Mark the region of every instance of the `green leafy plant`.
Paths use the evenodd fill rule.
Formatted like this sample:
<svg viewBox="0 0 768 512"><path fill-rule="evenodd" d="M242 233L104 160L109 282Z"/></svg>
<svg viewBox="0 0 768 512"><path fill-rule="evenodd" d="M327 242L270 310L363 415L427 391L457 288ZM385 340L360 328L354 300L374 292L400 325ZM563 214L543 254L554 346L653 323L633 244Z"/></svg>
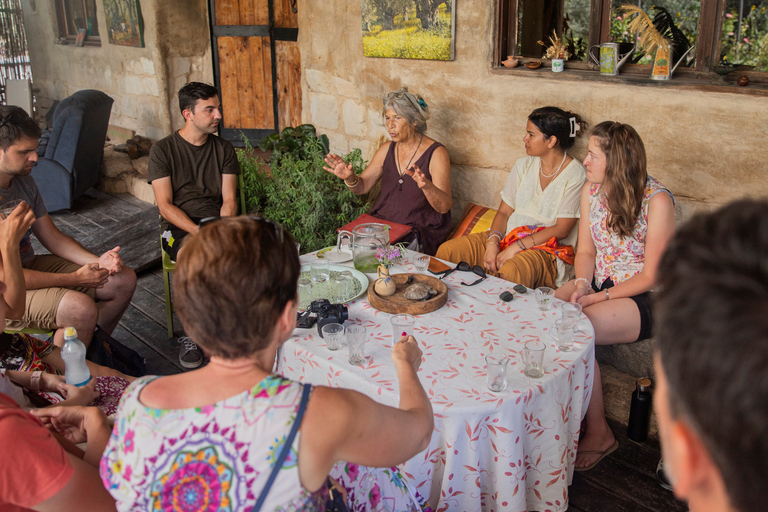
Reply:
<svg viewBox="0 0 768 512"><path fill-rule="evenodd" d="M336 229L352 221L367 210L368 205L352 194L340 179L323 169L325 156L328 152L328 139L326 135L316 136L314 125L302 125L298 127L284 129L280 135L273 134L259 142L259 147L264 150L271 150L272 154L268 163L253 154L253 147L246 141L246 148L238 151L238 157L244 177L244 188L248 210L282 224L301 245L302 252L309 252L334 244L336 240ZM360 174L366 165L359 148L342 157L345 162L352 165L356 174Z"/></svg>

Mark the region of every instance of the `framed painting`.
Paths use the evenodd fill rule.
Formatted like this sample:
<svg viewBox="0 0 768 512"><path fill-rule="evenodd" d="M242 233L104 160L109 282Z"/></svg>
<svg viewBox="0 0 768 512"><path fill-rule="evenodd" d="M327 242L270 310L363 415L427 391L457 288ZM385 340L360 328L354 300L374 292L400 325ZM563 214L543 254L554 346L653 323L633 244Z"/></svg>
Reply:
<svg viewBox="0 0 768 512"><path fill-rule="evenodd" d="M139 0L103 0L103 4L108 32L108 39L110 44L134 47L144 47L143 30L143 22Z"/></svg>
<svg viewBox="0 0 768 512"><path fill-rule="evenodd" d="M455 5L457 0L361 0L363 45L364 57L374 57L437 60L453 60L455 43Z"/></svg>

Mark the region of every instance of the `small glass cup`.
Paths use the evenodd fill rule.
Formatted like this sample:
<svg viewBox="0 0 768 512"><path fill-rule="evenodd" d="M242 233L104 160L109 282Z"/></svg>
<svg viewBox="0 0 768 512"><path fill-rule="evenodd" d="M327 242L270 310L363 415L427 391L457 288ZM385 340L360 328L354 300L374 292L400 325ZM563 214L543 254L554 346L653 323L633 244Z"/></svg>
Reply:
<svg viewBox="0 0 768 512"><path fill-rule="evenodd" d="M351 325L346 328L346 336L349 353L349 363L353 365L363 365L365 362L365 356L366 328L359 325Z"/></svg>
<svg viewBox="0 0 768 512"><path fill-rule="evenodd" d="M21 199L15 199L1 205L0 206L0 217L4 219L20 204L23 202Z"/></svg>
<svg viewBox="0 0 768 512"><path fill-rule="evenodd" d="M337 304L343 304L348 298L350 294L351 283L347 276L341 273L334 276L331 281L331 285L332 295L331 302Z"/></svg>
<svg viewBox="0 0 768 512"><path fill-rule="evenodd" d="M420 273L425 273L429 267L430 257L425 255L426 256L421 256L415 259L414 264L415 270Z"/></svg>
<svg viewBox="0 0 768 512"><path fill-rule="evenodd" d="M313 299L330 299L330 285L329 280L330 276L329 263L324 260L317 260L311 264L311 271Z"/></svg>
<svg viewBox="0 0 768 512"><path fill-rule="evenodd" d="M559 350L566 352L573 349L574 341L574 335L575 323L571 323L569 319L563 318L556 320L552 333L554 339Z"/></svg>
<svg viewBox="0 0 768 512"><path fill-rule="evenodd" d="M395 314L390 318L393 334L393 344L399 341L403 335L408 336L413 335L413 331L416 320L414 316L407 314Z"/></svg>
<svg viewBox="0 0 768 512"><path fill-rule="evenodd" d="M304 310L308 309L313 299L312 290L312 282L308 279L304 278L298 280L298 305L299 309Z"/></svg>
<svg viewBox="0 0 768 512"><path fill-rule="evenodd" d="M539 309L542 311L547 311L551 309L554 297L555 290L551 288L547 287L540 287L535 289L535 295Z"/></svg>
<svg viewBox="0 0 768 512"><path fill-rule="evenodd" d="M579 303L567 302L562 304L561 311L561 319L569 323L574 326L580 321L582 311L582 307Z"/></svg>
<svg viewBox="0 0 768 512"><path fill-rule="evenodd" d="M328 349L334 351L340 349L342 340L344 336L344 329L343 325L336 323L330 323L322 326L322 333Z"/></svg>
<svg viewBox="0 0 768 512"><path fill-rule="evenodd" d="M500 392L505 390L507 386L507 369L509 361L509 357L498 354L490 354L485 357L487 368L487 373L486 382L488 389L494 392Z"/></svg>
<svg viewBox="0 0 768 512"><path fill-rule="evenodd" d="M524 375L530 378L540 378L544 375L543 360L546 346L543 342L536 340L538 341L530 341L526 343L522 351L523 359L525 364Z"/></svg>

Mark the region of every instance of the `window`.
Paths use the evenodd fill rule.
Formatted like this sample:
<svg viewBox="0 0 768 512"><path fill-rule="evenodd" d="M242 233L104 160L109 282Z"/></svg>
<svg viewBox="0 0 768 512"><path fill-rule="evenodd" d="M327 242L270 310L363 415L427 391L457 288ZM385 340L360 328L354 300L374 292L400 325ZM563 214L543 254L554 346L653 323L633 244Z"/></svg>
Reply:
<svg viewBox="0 0 768 512"><path fill-rule="evenodd" d="M79 34L84 32L85 36L84 45L100 45L100 40L96 15L96 5L95 0L55 0L59 37L65 40L70 44L75 44Z"/></svg>
<svg viewBox="0 0 768 512"><path fill-rule="evenodd" d="M594 70L589 54L590 48L603 42L617 42L621 44L620 54L632 51L634 35L630 33L621 6L627 3L638 5L654 20L654 24L673 41L673 65L688 50L675 74L690 78L706 78L715 83L724 83L726 74L730 74L728 82L733 82L739 75L746 74L750 79L768 83L768 63L768 0L503 0L499 0L496 66L509 55L525 58L540 59L545 49L537 41L547 41L553 30L564 39L573 55L566 66L571 69ZM635 52L622 70L622 74L649 76L654 57Z"/></svg>

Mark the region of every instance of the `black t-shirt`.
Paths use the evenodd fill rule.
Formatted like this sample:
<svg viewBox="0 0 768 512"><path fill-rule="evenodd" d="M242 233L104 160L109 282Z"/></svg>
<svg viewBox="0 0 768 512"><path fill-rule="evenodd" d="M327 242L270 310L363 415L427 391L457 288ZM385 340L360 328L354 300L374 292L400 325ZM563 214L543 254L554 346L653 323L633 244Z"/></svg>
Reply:
<svg viewBox="0 0 768 512"><path fill-rule="evenodd" d="M215 135L209 135L206 142L199 147L188 142L176 132L153 144L150 152L148 167L148 182L161 178L170 177L173 191L173 204L182 210L191 218L202 218L219 215L222 202L222 174L240 174L240 169L236 154L231 143ZM168 222L162 221L163 230L167 228Z"/></svg>

